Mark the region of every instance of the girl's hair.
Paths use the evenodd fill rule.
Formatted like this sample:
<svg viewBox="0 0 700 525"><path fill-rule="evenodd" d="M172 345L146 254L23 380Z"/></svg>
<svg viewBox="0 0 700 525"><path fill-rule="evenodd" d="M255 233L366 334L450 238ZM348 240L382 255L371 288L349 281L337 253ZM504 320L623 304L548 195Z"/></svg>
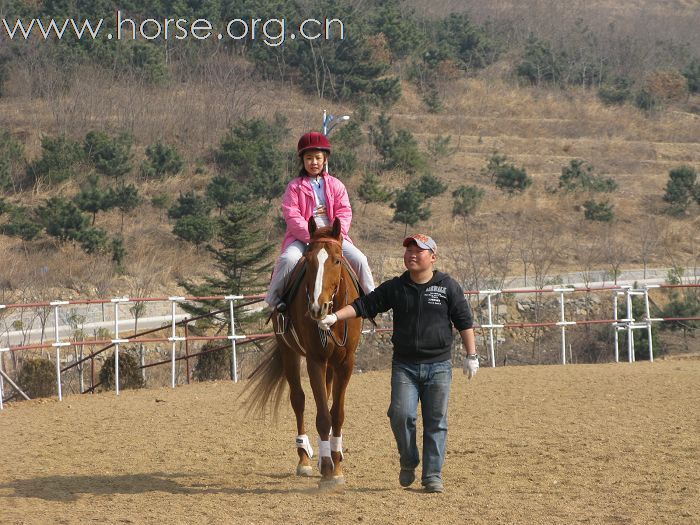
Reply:
<svg viewBox="0 0 700 525"><path fill-rule="evenodd" d="M297 176L301 177L308 176L308 174L306 171L304 166L304 162L303 158L304 154L302 154L302 155L298 157L298 161L299 175ZM310 151L319 151L323 153L325 158L325 162L327 162L329 156L327 152L323 150L310 150L304 153L308 153Z"/></svg>

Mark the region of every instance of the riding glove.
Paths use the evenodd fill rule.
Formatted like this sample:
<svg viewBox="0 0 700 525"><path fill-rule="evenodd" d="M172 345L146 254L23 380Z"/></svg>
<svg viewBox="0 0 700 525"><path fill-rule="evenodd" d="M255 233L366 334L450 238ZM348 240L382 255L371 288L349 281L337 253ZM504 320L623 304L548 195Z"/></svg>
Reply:
<svg viewBox="0 0 700 525"><path fill-rule="evenodd" d="M329 314L322 319L318 321L318 325L321 330L325 331L329 331L331 327L337 320L337 316L334 314Z"/></svg>
<svg viewBox="0 0 700 525"><path fill-rule="evenodd" d="M479 362L478 357L475 353L474 355L469 355L464 359L463 364L463 371L466 376L467 374L467 379L472 379L477 372L479 368Z"/></svg>

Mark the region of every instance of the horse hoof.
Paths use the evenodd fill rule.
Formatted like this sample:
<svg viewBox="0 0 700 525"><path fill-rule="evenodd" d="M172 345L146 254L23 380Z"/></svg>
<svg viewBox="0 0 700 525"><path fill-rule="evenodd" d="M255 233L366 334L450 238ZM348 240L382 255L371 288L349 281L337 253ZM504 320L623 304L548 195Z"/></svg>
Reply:
<svg viewBox="0 0 700 525"><path fill-rule="evenodd" d="M312 476L313 470L311 466L305 465L298 465L296 469L296 474L297 476L308 477Z"/></svg>
<svg viewBox="0 0 700 525"><path fill-rule="evenodd" d="M344 476L336 476L326 479L322 478L319 482L319 489L326 491L339 490L343 488L345 484L345 480Z"/></svg>

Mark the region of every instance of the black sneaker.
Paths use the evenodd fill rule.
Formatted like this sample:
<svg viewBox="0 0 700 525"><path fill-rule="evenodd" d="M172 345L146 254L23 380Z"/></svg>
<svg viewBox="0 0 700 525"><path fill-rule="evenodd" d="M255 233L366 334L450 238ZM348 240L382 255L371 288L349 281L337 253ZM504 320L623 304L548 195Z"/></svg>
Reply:
<svg viewBox="0 0 700 525"><path fill-rule="evenodd" d="M408 487L414 482L415 478L415 474L414 469L406 469L402 468L400 471L399 480L401 487Z"/></svg>
<svg viewBox="0 0 700 525"><path fill-rule="evenodd" d="M279 312L284 312L287 310L287 306L286 303L282 302L280 302L276 307L276 311Z"/></svg>

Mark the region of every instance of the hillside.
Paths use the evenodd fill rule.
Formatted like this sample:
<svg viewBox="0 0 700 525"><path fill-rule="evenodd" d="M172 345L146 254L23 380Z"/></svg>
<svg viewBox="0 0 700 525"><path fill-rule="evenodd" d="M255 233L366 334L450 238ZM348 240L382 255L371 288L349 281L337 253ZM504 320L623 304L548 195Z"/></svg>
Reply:
<svg viewBox="0 0 700 525"><path fill-rule="evenodd" d="M0 235L0 249L7 255L0 280L2 302L73 296L146 295L177 292L179 280L196 280L216 272L208 251L176 239L166 213L149 205L150 198L164 194L173 200L184 190L202 193L217 170L211 154L233 124L256 116L271 121L276 114L286 117L290 132L281 147L292 150L299 134L320 126L323 108L361 122L365 142L357 151L360 168L345 178L356 213L351 234L368 256L378 281L401 269L400 241L407 227L392 221L394 211L387 205L363 204L357 196L363 172L380 172L382 184L393 190L409 185L411 177L402 171L380 171L378 153L367 141L367 133L383 110L394 128L409 130L428 160L428 169L448 185L448 190L431 201L432 217L411 228L431 233L440 244L440 266L454 273L468 288L500 283L506 275L565 272L572 270L636 268L646 265L696 267L700 237L700 207L693 202L683 216L668 215L662 197L671 170L684 164L700 171L700 95L691 94L666 100L653 111L642 111L633 104L604 105L593 88L528 85L513 76L514 54L507 54L482 69L451 75L436 84L443 109L430 113L420 87L408 78L409 60L392 62L390 72L401 77L401 99L388 109L318 98L290 85L254 75L250 62L238 56L211 55L201 60L197 75L163 85L150 85L128 78L117 81L109 71L82 64L67 78L54 63L31 69L15 69L5 82L0 100L0 126L23 144L27 163L40 156L42 137L63 134L81 142L88 130L127 131L133 135L134 166L142 161L146 146L158 140L177 146L186 163L182 173L163 180L141 181L136 169L126 177L137 185L145 202L125 218L122 234L127 253L124 274L116 273L109 256L89 256L72 243L59 243L45 236L30 242ZM619 189L606 196L616 216L611 224L584 220L583 203L590 194L554 192L563 168L577 158L589 163L598 175L613 178ZM613 11L630 24L643 12L676 25L679 39L689 36L684 25L675 19L679 9L697 17L697 2L670 2L664 9L656 3L635 2L625 14L605 2L583 5L577 1L571 9L591 22ZM482 171L495 151L526 171L534 183L521 195L507 196ZM5 196L9 202L35 208L52 195L73 196L84 181L69 180L54 187L38 185L28 191ZM486 191L480 209L465 222L452 216L452 191L467 183ZM511 3L500 2L487 9L469 5L477 22L501 12L500 23L507 24L514 16ZM112 211L99 214L96 225L112 234L122 231L120 213ZM273 202L263 226L274 246L280 241L279 231L273 227L277 211ZM448 152L428 156L428 144L441 136L450 138ZM531 17L553 4L532 1ZM454 11L456 3L446 1L437 6L440 12ZM417 14L425 13L425 4L413 1ZM700 47L690 34L689 51Z"/></svg>

